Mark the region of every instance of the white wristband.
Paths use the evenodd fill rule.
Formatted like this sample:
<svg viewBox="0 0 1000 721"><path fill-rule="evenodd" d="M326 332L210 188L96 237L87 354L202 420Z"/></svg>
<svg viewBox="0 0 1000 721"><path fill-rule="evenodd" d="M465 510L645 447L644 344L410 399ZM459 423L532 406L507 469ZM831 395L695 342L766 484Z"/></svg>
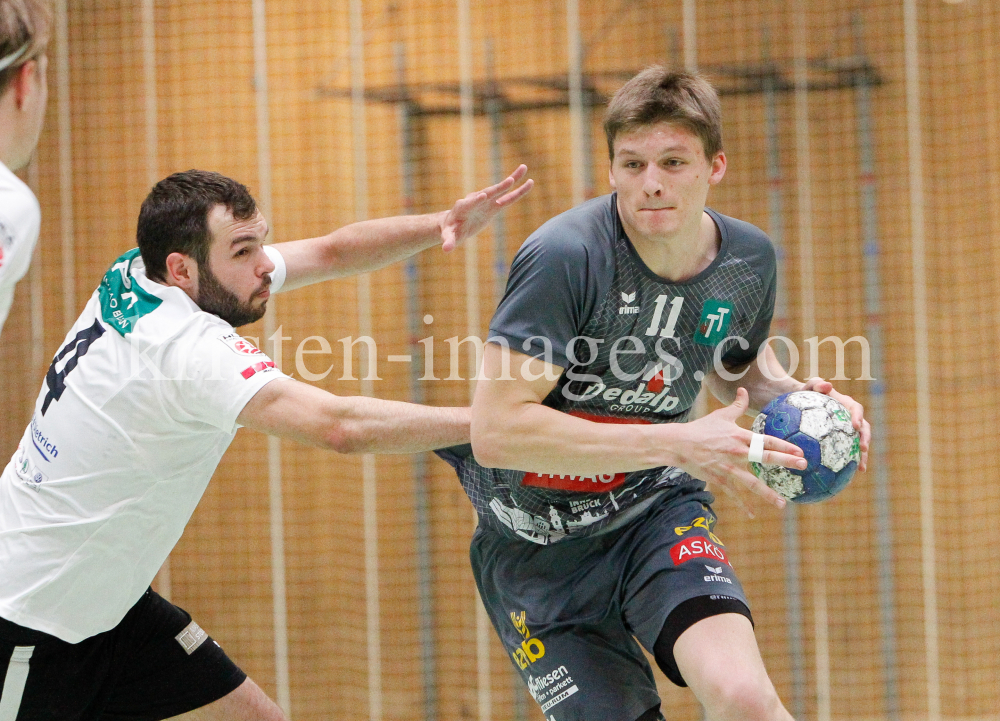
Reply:
<svg viewBox="0 0 1000 721"><path fill-rule="evenodd" d="M764 440L765 436L763 434L755 433L752 436L749 447L748 457L748 461L760 463L763 461L764 445Z"/></svg>
<svg viewBox="0 0 1000 721"><path fill-rule="evenodd" d="M286 264L280 252L271 245L266 245L262 248L275 265L275 270L270 274L271 279L270 293L279 293L286 279Z"/></svg>

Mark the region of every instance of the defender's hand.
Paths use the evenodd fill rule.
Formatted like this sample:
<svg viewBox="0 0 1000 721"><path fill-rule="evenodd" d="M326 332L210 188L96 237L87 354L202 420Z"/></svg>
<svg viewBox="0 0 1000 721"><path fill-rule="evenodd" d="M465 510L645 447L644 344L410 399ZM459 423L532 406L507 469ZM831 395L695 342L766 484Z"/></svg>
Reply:
<svg viewBox="0 0 1000 721"><path fill-rule="evenodd" d="M748 455L752 432L737 425L736 420L748 410L749 398L746 388L737 389L736 400L730 405L715 411L698 420L678 426L677 432L683 440L674 446L681 459L676 465L706 483L720 486L750 517L754 516L752 498L754 493L778 508L784 508L787 501L748 470ZM771 436L765 436L763 462L801 470L807 466L802 450L793 444Z"/></svg>
<svg viewBox="0 0 1000 721"><path fill-rule="evenodd" d="M814 377L807 380L803 389L818 392L829 396L840 402L850 412L853 426L860 434L860 442L861 458L858 469L865 472L867 465L867 459L871 438L871 427L869 422L864 419L864 411L863 406L851 397L836 391L830 382L818 377Z"/></svg>
<svg viewBox="0 0 1000 721"><path fill-rule="evenodd" d="M515 189L511 189L527 174L527 166L522 164L509 176L499 183L480 191L471 193L464 198L456 202L453 208L445 214L441 222L442 251L449 252L465 240L473 236L485 227L501 210L517 201L529 192L533 185L533 180L529 179Z"/></svg>

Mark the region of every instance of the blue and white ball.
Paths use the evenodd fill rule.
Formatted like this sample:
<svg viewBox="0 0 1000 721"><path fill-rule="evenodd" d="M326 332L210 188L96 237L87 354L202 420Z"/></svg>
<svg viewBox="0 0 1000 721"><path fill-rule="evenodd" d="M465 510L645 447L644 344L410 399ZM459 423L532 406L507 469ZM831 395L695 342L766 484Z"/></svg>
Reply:
<svg viewBox="0 0 1000 721"><path fill-rule="evenodd" d="M796 503L816 503L830 498L845 488L856 471L861 457L859 433L852 426L850 413L842 404L827 395L812 391L797 391L780 396L769 403L756 418L752 425L752 432L774 436L795 444L802 449L809 466L804 470L790 469L775 465L751 462L752 471L781 496Z"/></svg>

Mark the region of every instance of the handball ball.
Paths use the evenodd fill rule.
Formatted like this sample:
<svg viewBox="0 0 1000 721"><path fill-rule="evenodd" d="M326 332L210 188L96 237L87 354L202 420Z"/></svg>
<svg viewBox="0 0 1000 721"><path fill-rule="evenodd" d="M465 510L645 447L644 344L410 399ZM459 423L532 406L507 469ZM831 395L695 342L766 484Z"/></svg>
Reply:
<svg viewBox="0 0 1000 721"><path fill-rule="evenodd" d="M774 436L792 443L801 448L808 463L806 470L791 469L776 465L751 462L752 471L782 497L797 503L813 503L825 500L837 494L846 486L856 472L860 459L860 435L852 426L850 413L841 403L827 395L812 391L797 391L780 396L769 403L756 418L752 425L752 432Z"/></svg>

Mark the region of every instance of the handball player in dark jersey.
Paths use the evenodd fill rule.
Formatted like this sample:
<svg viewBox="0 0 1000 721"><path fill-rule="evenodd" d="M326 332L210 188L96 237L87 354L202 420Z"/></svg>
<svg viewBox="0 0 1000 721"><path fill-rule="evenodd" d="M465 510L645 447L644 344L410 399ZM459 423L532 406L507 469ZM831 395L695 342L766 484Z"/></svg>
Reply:
<svg viewBox="0 0 1000 721"><path fill-rule="evenodd" d="M756 227L705 208L708 190L724 176L719 99L703 78L652 67L633 78L612 98L605 118L614 193L585 203L547 222L524 243L514 260L506 293L493 319L473 406L472 445L438 452L454 466L481 519L470 548L473 571L492 623L548 721L650 721L662 718L654 678L640 643L674 684L690 686L711 719L790 719L767 675L755 640L749 603L733 569L729 550L715 534L708 482L730 493L750 513L753 493L781 509L785 501L750 473L747 463L752 435L735 420L785 392L806 389L831 394L846 405L862 435L863 469L870 435L861 406L818 377L801 383L787 374L766 343L775 299L775 254L768 237ZM798 447L766 436L762 461L792 468L806 467ZM703 383L728 406L685 424Z"/></svg>

